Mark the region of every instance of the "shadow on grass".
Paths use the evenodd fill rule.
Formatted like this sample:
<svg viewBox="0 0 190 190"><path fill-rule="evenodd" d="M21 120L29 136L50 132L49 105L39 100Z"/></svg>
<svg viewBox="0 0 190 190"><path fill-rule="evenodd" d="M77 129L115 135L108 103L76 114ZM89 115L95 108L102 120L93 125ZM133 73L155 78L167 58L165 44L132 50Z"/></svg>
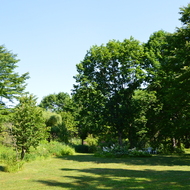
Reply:
<svg viewBox="0 0 190 190"><path fill-rule="evenodd" d="M63 172L63 179L59 181L53 180L38 180L38 182L51 187L60 187L64 189L77 190L102 190L106 189L115 190L131 189L136 190L144 189L171 190L190 190L190 171L177 170L165 170L162 167L159 171L152 169L140 169L140 165L146 165L153 166L170 166L190 166L190 157L188 156L183 157L173 156L155 156L148 158L99 158L89 154L79 154L74 156L67 156L61 159L77 161L81 163L84 167L85 162L93 162L92 168L71 169L68 164L68 168L61 169ZM102 164L106 164L107 163L116 163L121 164L121 168L108 168ZM129 165L138 165L133 169L122 169L122 164ZM99 165L101 164L101 168Z"/></svg>
<svg viewBox="0 0 190 190"><path fill-rule="evenodd" d="M177 156L171 155L172 156L166 155L155 155L151 157L135 157L117 158L105 158L95 157L94 155L90 154L77 154L79 155L68 156L62 157L62 159L67 160L71 160L79 162L85 162L104 163L121 163L129 165L143 165L154 166L158 165L163 166L190 166L190 155Z"/></svg>
<svg viewBox="0 0 190 190"><path fill-rule="evenodd" d="M0 166L0 172L4 172L4 166Z"/></svg>
<svg viewBox="0 0 190 190"><path fill-rule="evenodd" d="M190 190L190 183L189 179L190 171L166 171L144 170L143 171L120 169L94 168L92 169L79 169L75 170L69 169L63 169L64 179L71 181L70 183L66 182L51 180L48 181L42 180L37 181L48 186L60 187L72 190L99 190L108 189L112 190L133 189L137 190L144 189L153 189L162 190L160 189L169 190ZM78 174L77 176L69 175L65 175L73 171L77 172Z"/></svg>

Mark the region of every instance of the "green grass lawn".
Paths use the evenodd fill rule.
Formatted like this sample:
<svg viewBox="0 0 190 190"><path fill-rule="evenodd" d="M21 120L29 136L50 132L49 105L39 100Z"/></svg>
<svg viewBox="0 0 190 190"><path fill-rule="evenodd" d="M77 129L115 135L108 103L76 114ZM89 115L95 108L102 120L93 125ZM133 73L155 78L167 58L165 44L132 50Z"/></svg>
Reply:
<svg viewBox="0 0 190 190"><path fill-rule="evenodd" d="M190 155L180 156L156 156L145 158L99 158L89 154L77 154L73 156L66 156L62 158L52 158L41 161L36 161L25 164L24 168L22 171L15 173L6 173L0 170L0 190L57 190L61 189L74 190L104 190L102 189L119 190L128 189L135 190L148 189L155 190L159 189L168 190L183 190L181 189L190 190ZM3 166L0 166L1 170Z"/></svg>

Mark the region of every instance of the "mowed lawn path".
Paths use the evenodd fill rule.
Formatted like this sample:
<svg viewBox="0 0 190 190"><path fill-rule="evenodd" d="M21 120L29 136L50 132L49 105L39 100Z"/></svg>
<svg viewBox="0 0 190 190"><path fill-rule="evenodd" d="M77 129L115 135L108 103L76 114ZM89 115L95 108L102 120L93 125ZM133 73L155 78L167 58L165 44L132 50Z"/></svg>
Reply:
<svg viewBox="0 0 190 190"><path fill-rule="evenodd" d="M73 156L66 156L62 158L50 158L46 160L33 162L25 164L24 168L22 171L15 173L7 173L0 171L0 190L80 190L102 190L106 189L115 190L121 190L125 189L136 190L146 189L155 190L159 189L168 190L190 190L190 156L188 155L182 157L178 156L155 156L147 158L99 158L89 154L77 154Z"/></svg>

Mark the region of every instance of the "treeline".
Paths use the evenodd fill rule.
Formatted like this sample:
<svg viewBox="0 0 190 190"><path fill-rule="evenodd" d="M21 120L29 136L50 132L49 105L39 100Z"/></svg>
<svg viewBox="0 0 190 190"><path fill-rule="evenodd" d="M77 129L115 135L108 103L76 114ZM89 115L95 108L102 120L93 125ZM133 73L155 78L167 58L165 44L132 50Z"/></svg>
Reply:
<svg viewBox="0 0 190 190"><path fill-rule="evenodd" d="M91 47L83 60L77 66L78 75L75 78L77 83L74 87L73 94L74 101L79 105L78 125L81 137L84 138L90 133L99 136L106 140L117 138L120 145L127 141L130 147L144 147L148 144L155 148L162 148L172 150L176 147L180 148L183 144L186 148L190 148L190 4L180 9L181 21L183 26L172 33L161 31L156 32L151 35L147 43L141 43L134 38L126 39L122 42L113 40L104 45Z"/></svg>
<svg viewBox="0 0 190 190"><path fill-rule="evenodd" d="M159 31L152 34L146 44L142 43L133 38L123 40L122 42L113 40L104 45L98 46L92 46L88 51L83 60L77 66L76 83L73 88L72 95L62 92L45 96L38 106L35 97L25 92L26 81L29 77L28 73L21 75L15 72L17 60L15 55L8 51L2 45L0 47L0 141L4 144L14 146L23 159L26 152L29 152L30 146L37 147L41 140L54 141L58 141L68 143L75 137L81 137L82 145L87 137L96 138L96 140L114 143L118 143L120 147L126 144L131 148L144 148L150 146L156 149L166 150L172 152L175 148L190 147L190 56L190 4L180 9L182 28L176 28L175 33L170 33L163 31ZM18 104L13 108L8 107L6 103L17 100Z"/></svg>

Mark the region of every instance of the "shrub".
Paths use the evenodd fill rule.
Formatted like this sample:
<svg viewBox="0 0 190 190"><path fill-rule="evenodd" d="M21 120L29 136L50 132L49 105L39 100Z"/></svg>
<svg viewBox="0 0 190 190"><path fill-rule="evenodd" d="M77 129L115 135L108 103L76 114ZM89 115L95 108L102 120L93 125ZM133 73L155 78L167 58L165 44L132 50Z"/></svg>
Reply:
<svg viewBox="0 0 190 190"><path fill-rule="evenodd" d="M99 151L94 154L94 155L98 157L101 157L110 158L114 157L113 153L109 152L103 152Z"/></svg>
<svg viewBox="0 0 190 190"><path fill-rule="evenodd" d="M174 153L179 154L184 154L185 153L185 149L183 148L174 148Z"/></svg>
<svg viewBox="0 0 190 190"><path fill-rule="evenodd" d="M181 148L174 147L171 143L163 143L159 145L158 152L162 154L181 154L185 153L185 150L183 146L181 146Z"/></svg>
<svg viewBox="0 0 190 190"><path fill-rule="evenodd" d="M80 145L81 143L81 139L79 138L72 138L69 142L69 144L75 146L76 145Z"/></svg>
<svg viewBox="0 0 190 190"><path fill-rule="evenodd" d="M27 162L36 160L40 159L40 160L54 155L55 156L73 155L75 152L74 148L73 148L70 146L63 144L59 142L53 142L49 143L43 142L36 148L31 147L30 149L30 153L27 153L25 156L23 161L18 160L17 157L16 152L11 148L0 145L0 162L2 162L5 164L4 171L9 172L15 172L21 170L23 167L24 162Z"/></svg>
<svg viewBox="0 0 190 190"><path fill-rule="evenodd" d="M85 140L89 146L93 146L93 145L97 146L98 144L98 139L93 137L91 136L92 135L88 136Z"/></svg>
<svg viewBox="0 0 190 190"><path fill-rule="evenodd" d="M3 161L7 159L6 158L10 155L16 154L15 153L11 147L7 147L5 146L0 144L0 162L5 162Z"/></svg>
<svg viewBox="0 0 190 190"><path fill-rule="evenodd" d="M135 148L131 149L128 150L128 155L132 157L151 157L152 155L146 151L140 150L138 150Z"/></svg>
<svg viewBox="0 0 190 190"><path fill-rule="evenodd" d="M67 145L63 145L63 147L60 153L61 155L59 156L70 155L74 155L75 153L75 149Z"/></svg>
<svg viewBox="0 0 190 190"><path fill-rule="evenodd" d="M7 147L2 145L0 145L0 162L1 162L6 165L3 167L3 171L8 172L16 172L22 169L24 162L17 159L17 157L16 153L11 147Z"/></svg>
<svg viewBox="0 0 190 190"><path fill-rule="evenodd" d="M107 146L102 147L100 146L98 151L94 154L97 156L106 157L122 157L127 155L128 154L127 147L125 146L120 146L116 144L111 145L113 146L107 147L109 146L105 147Z"/></svg>
<svg viewBox="0 0 190 190"><path fill-rule="evenodd" d="M24 162L25 161L17 160L18 159L14 156L7 158L7 160L3 162L6 164L4 168L4 171L7 172L15 172L19 171L23 168Z"/></svg>
<svg viewBox="0 0 190 190"><path fill-rule="evenodd" d="M87 145L76 145L75 147L75 151L79 153L89 153L89 146Z"/></svg>
<svg viewBox="0 0 190 190"><path fill-rule="evenodd" d="M74 148L70 147L72 146L66 145L65 144L55 141L53 141L49 143L44 143L44 142L39 145L36 149L31 149L30 154L27 154L25 158L26 161L30 161L38 159L43 159L52 156L58 156L69 155L73 155L75 152Z"/></svg>
<svg viewBox="0 0 190 190"><path fill-rule="evenodd" d="M127 156L142 157L149 157L152 155L148 153L148 152L140 150L135 149L137 148L132 149L128 149L128 147L126 146L113 145L110 147L103 147L101 148L100 146L99 152L98 150L95 154L95 156L106 157L123 157Z"/></svg>
<svg viewBox="0 0 190 190"><path fill-rule="evenodd" d="M89 153L93 153L93 152L97 151L98 142L98 138L94 138L93 136L89 135L85 140L86 144L87 142L88 147L88 151Z"/></svg>

